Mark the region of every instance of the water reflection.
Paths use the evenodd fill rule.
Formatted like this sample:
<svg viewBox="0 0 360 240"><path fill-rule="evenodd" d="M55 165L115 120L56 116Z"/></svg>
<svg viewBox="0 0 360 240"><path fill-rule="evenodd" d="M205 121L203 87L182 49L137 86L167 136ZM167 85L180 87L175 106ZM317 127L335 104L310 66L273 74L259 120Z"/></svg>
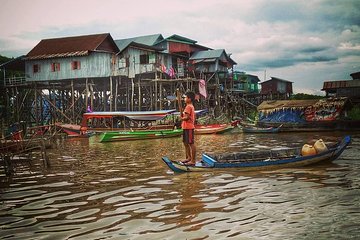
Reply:
<svg viewBox="0 0 360 240"><path fill-rule="evenodd" d="M181 138L163 139L148 141L123 142L100 144L97 137L78 140L57 140L57 148L49 153L52 168L43 169L40 161L35 161L32 166L21 168L11 179L1 176L0 239L139 239L222 239L226 238L241 239L334 239L354 238L360 234L358 228L360 209L360 183L359 179L360 165L358 158L360 151L360 135L354 134L351 147L339 159L332 163L301 168L247 173L234 170L226 170L203 173L174 174L161 162L160 157L166 155L176 160L184 156ZM282 146L295 146L321 138L329 142L335 141L345 133L339 132L334 133L257 135L233 134L200 136L196 138L199 152L215 152L236 151L244 149L265 149Z"/></svg>

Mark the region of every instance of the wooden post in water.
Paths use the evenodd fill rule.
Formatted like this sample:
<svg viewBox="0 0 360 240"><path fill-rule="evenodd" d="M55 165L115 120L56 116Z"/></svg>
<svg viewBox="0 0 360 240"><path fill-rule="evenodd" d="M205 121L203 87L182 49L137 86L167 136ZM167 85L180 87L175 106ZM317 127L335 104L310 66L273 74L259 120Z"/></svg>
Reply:
<svg viewBox="0 0 360 240"><path fill-rule="evenodd" d="M88 78L86 78L85 83L85 105L84 103L85 107L85 112L87 112L88 102L89 89L88 82Z"/></svg>
<svg viewBox="0 0 360 240"><path fill-rule="evenodd" d="M72 106L72 123L76 122L75 121L75 98L74 93L75 95L74 87L74 83L72 78L71 83L71 98L72 104L71 102Z"/></svg>
<svg viewBox="0 0 360 240"><path fill-rule="evenodd" d="M141 81L139 77L138 84L138 110L141 111L141 97L142 99L141 92Z"/></svg>
<svg viewBox="0 0 360 240"><path fill-rule="evenodd" d="M53 101L53 103L55 107L57 106L56 103L56 92L54 84L53 86L53 98L54 96ZM57 115L56 110L54 107L53 114L53 124L54 126L57 120Z"/></svg>
<svg viewBox="0 0 360 240"><path fill-rule="evenodd" d="M34 95L34 102L35 106L34 104L35 110L35 118L36 126L40 125L39 124L38 109L38 101L37 97L38 99L37 90L37 85L35 81L35 87L34 85L35 90Z"/></svg>
<svg viewBox="0 0 360 240"><path fill-rule="evenodd" d="M131 91L132 89L131 94L131 111L134 111L134 86L135 88L134 84L134 80L135 79L131 78Z"/></svg>
<svg viewBox="0 0 360 240"><path fill-rule="evenodd" d="M162 110L163 106L163 95L162 97L163 93L162 82L160 82L160 90L159 88L160 92L159 100L160 102L160 110Z"/></svg>
<svg viewBox="0 0 360 240"><path fill-rule="evenodd" d="M118 95L118 87L119 83L118 85L120 79L119 78L115 78L115 91L114 106L114 110L117 111L117 107Z"/></svg>
<svg viewBox="0 0 360 240"><path fill-rule="evenodd" d="M110 81L109 84L110 93L109 100L110 104L109 107L110 107L109 111L111 112L113 108L112 109L113 103L113 91L112 80L112 76L110 76L109 81Z"/></svg>
<svg viewBox="0 0 360 240"><path fill-rule="evenodd" d="M158 108L157 104L158 94L158 88L157 83L158 79L157 78L157 73L155 76L155 99L154 100L155 110L159 109ZM161 77L161 74L160 75Z"/></svg>
<svg viewBox="0 0 360 240"><path fill-rule="evenodd" d="M92 79L91 82L90 86L89 84L90 94L90 107L93 112L94 109L94 92L93 87L94 83Z"/></svg>
<svg viewBox="0 0 360 240"><path fill-rule="evenodd" d="M150 83L150 110L154 110L154 105L153 107L154 102L153 93L153 85L154 84Z"/></svg>

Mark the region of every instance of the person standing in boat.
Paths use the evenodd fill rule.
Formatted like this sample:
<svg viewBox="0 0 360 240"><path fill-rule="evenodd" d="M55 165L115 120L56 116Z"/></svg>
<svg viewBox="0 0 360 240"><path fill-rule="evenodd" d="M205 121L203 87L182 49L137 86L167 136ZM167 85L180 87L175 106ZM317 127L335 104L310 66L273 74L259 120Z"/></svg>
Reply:
<svg viewBox="0 0 360 240"><path fill-rule="evenodd" d="M186 106L184 110L181 114L181 118L182 122L181 126L183 130L183 141L185 148L186 156L186 160L181 162L185 165L195 165L196 161L196 148L194 140L195 118L195 109L193 105L194 99L195 101L195 96L194 92L189 91L187 92L186 92L184 96L184 100L186 104Z"/></svg>

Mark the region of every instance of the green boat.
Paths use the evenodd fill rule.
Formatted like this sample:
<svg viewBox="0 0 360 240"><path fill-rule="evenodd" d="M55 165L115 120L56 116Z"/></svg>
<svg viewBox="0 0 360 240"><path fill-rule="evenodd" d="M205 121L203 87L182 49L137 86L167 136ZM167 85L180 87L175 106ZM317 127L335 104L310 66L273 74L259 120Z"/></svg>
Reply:
<svg viewBox="0 0 360 240"><path fill-rule="evenodd" d="M163 138L176 137L182 135L182 129L178 129L170 130L166 129L168 130L148 130L126 131L115 131L105 132L102 134L100 142L124 141L135 140L143 140L148 139Z"/></svg>

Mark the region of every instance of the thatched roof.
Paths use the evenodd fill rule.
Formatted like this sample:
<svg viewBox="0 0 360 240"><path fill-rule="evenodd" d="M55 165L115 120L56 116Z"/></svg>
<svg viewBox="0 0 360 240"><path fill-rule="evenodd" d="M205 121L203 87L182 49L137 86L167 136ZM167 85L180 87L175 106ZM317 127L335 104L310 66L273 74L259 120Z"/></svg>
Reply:
<svg viewBox="0 0 360 240"><path fill-rule="evenodd" d="M281 100L265 101L260 104L257 108L258 111L274 110L278 109L287 108L305 108L309 106L313 105L319 101L318 99L315 99L311 100Z"/></svg>
<svg viewBox="0 0 360 240"><path fill-rule="evenodd" d="M277 110L290 108L295 109L301 109L306 108L310 106L317 108L327 107L333 105L341 107L346 103L347 99L347 98L342 97L344 98L330 98L326 99L298 100L283 100L265 101L260 104L257 108L258 111L272 112Z"/></svg>

